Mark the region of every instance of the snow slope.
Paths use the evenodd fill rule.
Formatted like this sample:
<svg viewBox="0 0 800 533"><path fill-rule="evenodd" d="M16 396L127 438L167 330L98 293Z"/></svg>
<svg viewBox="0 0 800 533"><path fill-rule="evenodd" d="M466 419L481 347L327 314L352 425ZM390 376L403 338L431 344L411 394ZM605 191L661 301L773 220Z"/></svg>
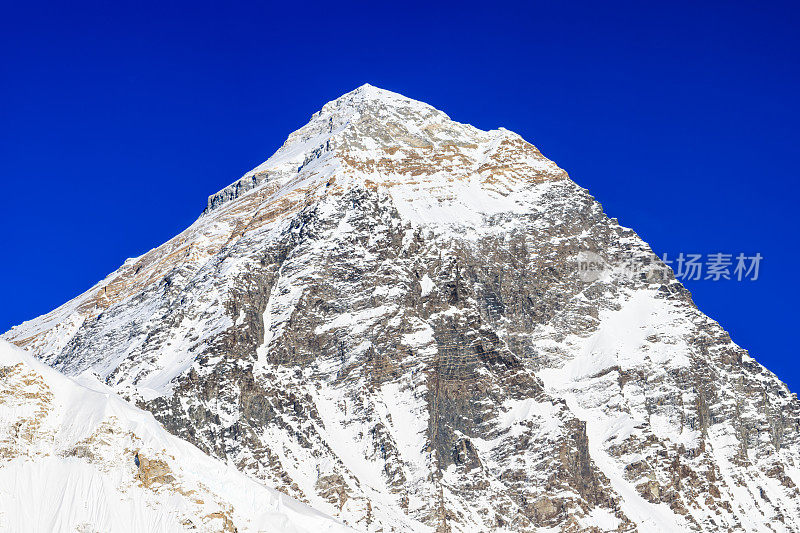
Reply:
<svg viewBox="0 0 800 533"><path fill-rule="evenodd" d="M146 532L207 531L333 532L350 530L330 518L274 490L265 487L166 432L150 414L128 404L88 373L72 380L37 361L22 350L0 340L0 490L0 530L7 531L55 532L60 531Z"/></svg>

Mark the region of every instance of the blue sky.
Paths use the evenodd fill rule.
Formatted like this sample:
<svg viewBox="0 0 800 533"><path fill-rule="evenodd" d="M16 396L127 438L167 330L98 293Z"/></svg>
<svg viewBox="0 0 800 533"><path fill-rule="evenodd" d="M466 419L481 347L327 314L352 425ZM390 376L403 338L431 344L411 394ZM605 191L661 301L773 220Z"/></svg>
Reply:
<svg viewBox="0 0 800 533"><path fill-rule="evenodd" d="M789 3L534 2L530 3L307 3L297 8L290 4L194 3L6 3L0 22L0 176L3 190L0 330L44 313L85 290L126 260L162 243L194 221L210 195L262 161L326 102L366 82L431 103L457 120L488 129L503 126L525 136L599 199L609 215L635 230L659 253L762 253L760 278L754 282L687 282L699 307L729 330L732 338L796 390L800 388L795 336L800 298L796 228L800 94L798 7Z"/></svg>

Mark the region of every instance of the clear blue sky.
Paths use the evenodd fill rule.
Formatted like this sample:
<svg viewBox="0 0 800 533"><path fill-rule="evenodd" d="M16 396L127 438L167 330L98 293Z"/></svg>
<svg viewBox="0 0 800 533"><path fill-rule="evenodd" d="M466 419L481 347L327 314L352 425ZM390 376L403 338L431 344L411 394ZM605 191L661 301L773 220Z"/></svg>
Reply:
<svg viewBox="0 0 800 533"><path fill-rule="evenodd" d="M0 152L2 246L0 330L43 313L78 295L129 258L160 244L190 224L201 212L207 197L268 157L289 134L327 101L366 82L433 104L455 119L486 129L504 126L529 139L599 198L608 213L638 232L658 252L760 252L764 257L758 282L688 282L699 308L721 322L738 342L797 391L800 387L796 340L799 303L797 229L800 70L797 3L604 2L452 3L330 2L293 7L291 2L270 5L194 2L5 3L0 23Z"/></svg>

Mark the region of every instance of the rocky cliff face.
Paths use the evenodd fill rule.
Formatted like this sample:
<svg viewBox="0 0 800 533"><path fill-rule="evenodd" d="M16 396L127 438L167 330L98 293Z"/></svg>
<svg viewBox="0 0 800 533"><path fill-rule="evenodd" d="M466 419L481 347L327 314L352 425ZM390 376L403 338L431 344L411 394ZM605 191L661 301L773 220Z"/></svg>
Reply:
<svg viewBox="0 0 800 533"><path fill-rule="evenodd" d="M785 385L732 342L724 330L695 307L689 294L637 235L606 216L598 203L532 145L507 130L482 131L453 121L430 106L368 85L325 105L267 161L212 198L196 223L167 243L126 264L90 290L47 315L12 329L3 336L68 374L93 371L111 387L150 411L172 432L246 473L366 531L532 531L542 528L570 531L800 530L798 402ZM590 278L579 275L576 259L588 252L598 255L609 268ZM633 260L646 267L635 275L621 265Z"/></svg>

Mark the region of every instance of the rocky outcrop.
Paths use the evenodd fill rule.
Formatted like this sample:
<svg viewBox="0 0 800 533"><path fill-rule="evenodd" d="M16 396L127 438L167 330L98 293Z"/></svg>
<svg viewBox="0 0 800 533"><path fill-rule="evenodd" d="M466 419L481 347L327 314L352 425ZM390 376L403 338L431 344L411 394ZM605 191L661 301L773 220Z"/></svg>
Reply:
<svg viewBox="0 0 800 533"><path fill-rule="evenodd" d="M204 215L224 204L235 199L249 191L255 188L269 178L266 174L249 173L241 178L237 181L214 194L208 197L207 205L202 215Z"/></svg>

